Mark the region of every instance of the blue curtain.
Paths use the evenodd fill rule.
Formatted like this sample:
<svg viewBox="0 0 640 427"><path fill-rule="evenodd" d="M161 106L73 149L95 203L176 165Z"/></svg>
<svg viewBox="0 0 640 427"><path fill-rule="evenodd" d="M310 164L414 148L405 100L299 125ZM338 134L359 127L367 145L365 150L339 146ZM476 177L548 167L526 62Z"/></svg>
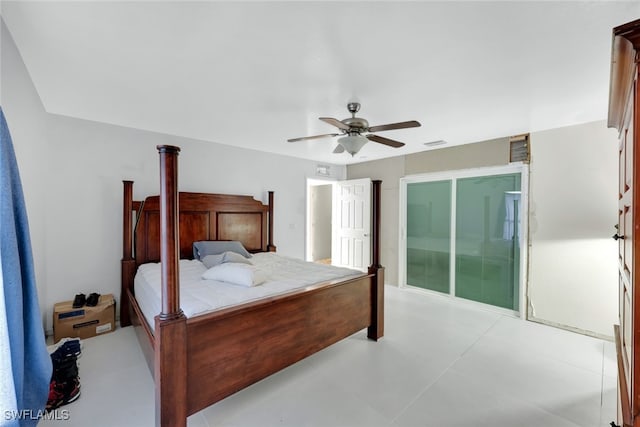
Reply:
<svg viewBox="0 0 640 427"><path fill-rule="evenodd" d="M2 281L0 301L0 403L0 426L35 426L46 405L52 370L51 360L47 350L41 314L38 301L26 209L14 149L4 113L0 107L0 277Z"/></svg>

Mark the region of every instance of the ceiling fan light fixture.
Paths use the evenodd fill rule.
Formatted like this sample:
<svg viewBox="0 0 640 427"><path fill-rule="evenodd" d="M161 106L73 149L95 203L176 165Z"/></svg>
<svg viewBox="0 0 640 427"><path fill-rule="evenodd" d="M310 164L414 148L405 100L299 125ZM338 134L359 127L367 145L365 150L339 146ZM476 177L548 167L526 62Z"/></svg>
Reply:
<svg viewBox="0 0 640 427"><path fill-rule="evenodd" d="M338 143L343 146L346 151L353 156L358 153L359 150L368 142L367 138L361 135L349 135L338 139Z"/></svg>

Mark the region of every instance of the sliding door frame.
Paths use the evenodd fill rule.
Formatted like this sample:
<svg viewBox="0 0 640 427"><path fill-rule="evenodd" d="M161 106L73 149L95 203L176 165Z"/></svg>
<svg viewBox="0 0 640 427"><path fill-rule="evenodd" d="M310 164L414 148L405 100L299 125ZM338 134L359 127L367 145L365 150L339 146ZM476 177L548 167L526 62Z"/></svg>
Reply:
<svg viewBox="0 0 640 427"><path fill-rule="evenodd" d="M401 288L415 289L432 294L448 297L489 308L494 311L514 315L526 319L528 299L527 292L528 270L529 234L529 165L519 162L508 165L438 172L410 175L400 178L399 211L399 219L398 282ZM520 172L521 180L521 218L519 242L520 246L520 270L518 287L519 299L519 305L518 310L511 310L455 296L456 254L455 250L456 240L456 209L457 179L497 175L514 174ZM448 294L412 286L407 284L407 184L430 182L436 181L451 181L450 266L450 285Z"/></svg>

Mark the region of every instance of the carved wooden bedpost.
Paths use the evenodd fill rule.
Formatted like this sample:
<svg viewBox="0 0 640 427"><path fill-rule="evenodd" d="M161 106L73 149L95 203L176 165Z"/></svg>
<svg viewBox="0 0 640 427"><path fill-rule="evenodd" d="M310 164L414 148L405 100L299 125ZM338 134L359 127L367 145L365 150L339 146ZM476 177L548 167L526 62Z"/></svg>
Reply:
<svg viewBox="0 0 640 427"><path fill-rule="evenodd" d="M381 338L384 334L384 268L380 263L380 221L381 199L381 180L372 180L372 264L369 268L368 272L375 275L374 279L375 283L372 294L372 322L367 332L368 338L375 340Z"/></svg>
<svg viewBox="0 0 640 427"><path fill-rule="evenodd" d="M123 257L121 261L121 282L120 305L120 324L122 328L131 325L129 310L130 308L128 291L132 286L132 282L135 272L135 261L132 256L132 237L133 232L132 223L133 195L133 181L123 181Z"/></svg>
<svg viewBox="0 0 640 427"><path fill-rule="evenodd" d="M178 147L162 145L157 147L160 157L160 218L162 311L155 319L154 379L156 383L156 427L186 427L187 409L187 361L186 318L180 308L179 295L179 228L178 205Z"/></svg>
<svg viewBox="0 0 640 427"><path fill-rule="evenodd" d="M273 220L274 214L273 216L274 210L274 192L269 190L268 195L268 216L269 214L268 222L268 240L267 251L272 252L276 252L276 247L273 243Z"/></svg>

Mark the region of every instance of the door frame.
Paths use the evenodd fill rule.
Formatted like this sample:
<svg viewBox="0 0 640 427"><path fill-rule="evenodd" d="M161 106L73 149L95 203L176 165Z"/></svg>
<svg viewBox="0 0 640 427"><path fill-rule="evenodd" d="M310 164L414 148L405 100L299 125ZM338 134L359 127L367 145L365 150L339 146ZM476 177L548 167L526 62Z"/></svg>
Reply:
<svg viewBox="0 0 640 427"><path fill-rule="evenodd" d="M498 312L517 316L523 319L528 319L528 294L529 212L529 165L521 162L507 165L456 170L410 175L400 178L399 191L398 283L401 288L413 289L478 305ZM455 296L455 261L456 217L455 204L457 185L457 179L507 174L521 173L521 224L519 241L520 249L519 309L515 311L479 302L469 300ZM406 283L407 277L406 265L407 253L406 219L407 213L407 184L451 180L451 213L452 217L451 224L450 278L451 284L449 294L411 286Z"/></svg>

